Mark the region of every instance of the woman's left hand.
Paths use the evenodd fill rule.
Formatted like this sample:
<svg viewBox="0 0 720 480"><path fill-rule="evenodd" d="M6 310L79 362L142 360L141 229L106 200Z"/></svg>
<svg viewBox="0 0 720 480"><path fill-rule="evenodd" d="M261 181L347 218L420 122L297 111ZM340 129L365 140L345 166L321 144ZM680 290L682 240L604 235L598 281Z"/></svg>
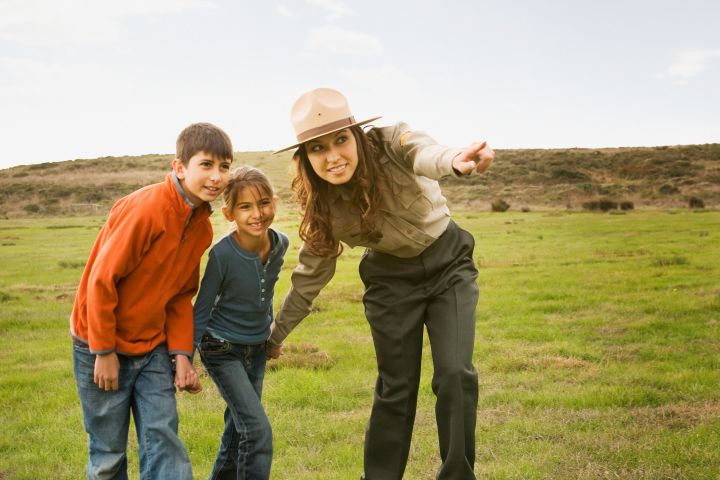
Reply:
<svg viewBox="0 0 720 480"><path fill-rule="evenodd" d="M463 175L468 175L474 170L480 174L486 171L491 164L494 158L494 151L488 146L486 141L481 142L476 142L467 147L465 150L454 158L452 164L453 168Z"/></svg>
<svg viewBox="0 0 720 480"><path fill-rule="evenodd" d="M266 359L278 359L282 354L282 345L276 345L266 342Z"/></svg>

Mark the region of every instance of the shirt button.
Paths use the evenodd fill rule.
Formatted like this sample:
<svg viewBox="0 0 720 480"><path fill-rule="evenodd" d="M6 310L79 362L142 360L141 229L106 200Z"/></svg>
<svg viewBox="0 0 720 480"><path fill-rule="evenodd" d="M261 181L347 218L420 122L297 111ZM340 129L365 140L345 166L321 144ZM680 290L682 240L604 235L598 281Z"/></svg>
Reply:
<svg viewBox="0 0 720 480"><path fill-rule="evenodd" d="M264 283L265 281L265 279L261 279L261 283Z"/></svg>
<svg viewBox="0 0 720 480"><path fill-rule="evenodd" d="M265 301L265 298L263 297L261 297L261 301Z"/></svg>

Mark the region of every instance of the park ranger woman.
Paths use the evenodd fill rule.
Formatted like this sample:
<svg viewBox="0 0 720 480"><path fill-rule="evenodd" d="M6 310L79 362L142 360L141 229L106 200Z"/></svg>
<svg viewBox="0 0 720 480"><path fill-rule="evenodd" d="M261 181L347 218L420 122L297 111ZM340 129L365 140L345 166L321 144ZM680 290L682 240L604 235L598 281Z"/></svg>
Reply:
<svg viewBox="0 0 720 480"><path fill-rule="evenodd" d="M463 148L447 148L403 123L365 131L360 127L381 117L355 121L345 97L336 90L321 88L303 94L292 107L291 118L298 142L279 151L296 149L293 158L296 171L292 186L302 214L299 233L303 243L299 253L299 262L292 275L292 285L273 323L268 346L269 356L279 356L285 336L311 311L312 302L335 273L336 260L342 249L341 244L367 247L358 270L365 287L363 301L376 352L378 372L373 406L365 437L364 477L369 480L402 478L407 461L414 420L420 376L423 329L427 328L434 366L432 385L436 398L436 416L442 464L438 473L438 479L474 479L475 433L478 381L472 359L478 291L473 255L474 237L454 223L437 180L446 175L462 176L487 170L495 155L485 141Z"/></svg>

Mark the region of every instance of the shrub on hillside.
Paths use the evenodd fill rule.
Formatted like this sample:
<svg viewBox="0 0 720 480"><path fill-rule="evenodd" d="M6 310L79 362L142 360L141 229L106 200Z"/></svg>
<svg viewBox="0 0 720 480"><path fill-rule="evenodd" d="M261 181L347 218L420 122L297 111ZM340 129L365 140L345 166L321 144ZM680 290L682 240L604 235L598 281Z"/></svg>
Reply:
<svg viewBox="0 0 720 480"><path fill-rule="evenodd" d="M689 207L689 208L694 209L702 209L706 206L705 205L703 200L697 197L690 197L688 201Z"/></svg>
<svg viewBox="0 0 720 480"><path fill-rule="evenodd" d="M491 208L493 212L503 212L507 211L510 207L511 206L507 202L502 199L495 199L491 204Z"/></svg>
<svg viewBox="0 0 720 480"><path fill-rule="evenodd" d="M672 185L668 184L663 184L659 189L659 193L665 195L669 195L677 193L679 193L679 189L676 187Z"/></svg>
<svg viewBox="0 0 720 480"><path fill-rule="evenodd" d="M551 173L553 179L565 181L569 183L574 183L587 182L591 179L587 174L566 168L559 168L551 172Z"/></svg>
<svg viewBox="0 0 720 480"><path fill-rule="evenodd" d="M582 203L582 208L586 210L595 211L601 211L605 212L611 210L616 210L618 207L618 203L612 200L608 199L599 199Z"/></svg>
<svg viewBox="0 0 720 480"><path fill-rule="evenodd" d="M86 191L76 197L82 202L87 203L99 203L106 199L107 197L106 191L102 190L89 190L91 191Z"/></svg>
<svg viewBox="0 0 720 480"><path fill-rule="evenodd" d="M633 210L634 208L634 203L630 201L624 201L620 203L620 209L624 211L629 210Z"/></svg>
<svg viewBox="0 0 720 480"><path fill-rule="evenodd" d="M29 213L38 213L41 209L39 205L32 203L34 204L28 204L23 207L24 210Z"/></svg>

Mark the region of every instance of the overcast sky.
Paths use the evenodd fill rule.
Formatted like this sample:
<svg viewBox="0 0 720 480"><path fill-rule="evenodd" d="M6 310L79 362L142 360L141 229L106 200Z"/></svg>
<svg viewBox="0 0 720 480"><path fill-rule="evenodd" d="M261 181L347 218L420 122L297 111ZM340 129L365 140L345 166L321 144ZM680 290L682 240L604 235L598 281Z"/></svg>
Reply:
<svg viewBox="0 0 720 480"><path fill-rule="evenodd" d="M103 156L174 152L174 140L183 127L196 121L211 121L229 132L237 151L277 149L294 142L288 110L302 92L321 86L337 88L347 95L356 118L384 115L377 125L403 120L444 144L463 145L484 138L497 148L598 147L663 145L720 142L720 2L713 0L557 0L371 0L362 2L346 0L0 0L0 168L21 164Z"/></svg>

